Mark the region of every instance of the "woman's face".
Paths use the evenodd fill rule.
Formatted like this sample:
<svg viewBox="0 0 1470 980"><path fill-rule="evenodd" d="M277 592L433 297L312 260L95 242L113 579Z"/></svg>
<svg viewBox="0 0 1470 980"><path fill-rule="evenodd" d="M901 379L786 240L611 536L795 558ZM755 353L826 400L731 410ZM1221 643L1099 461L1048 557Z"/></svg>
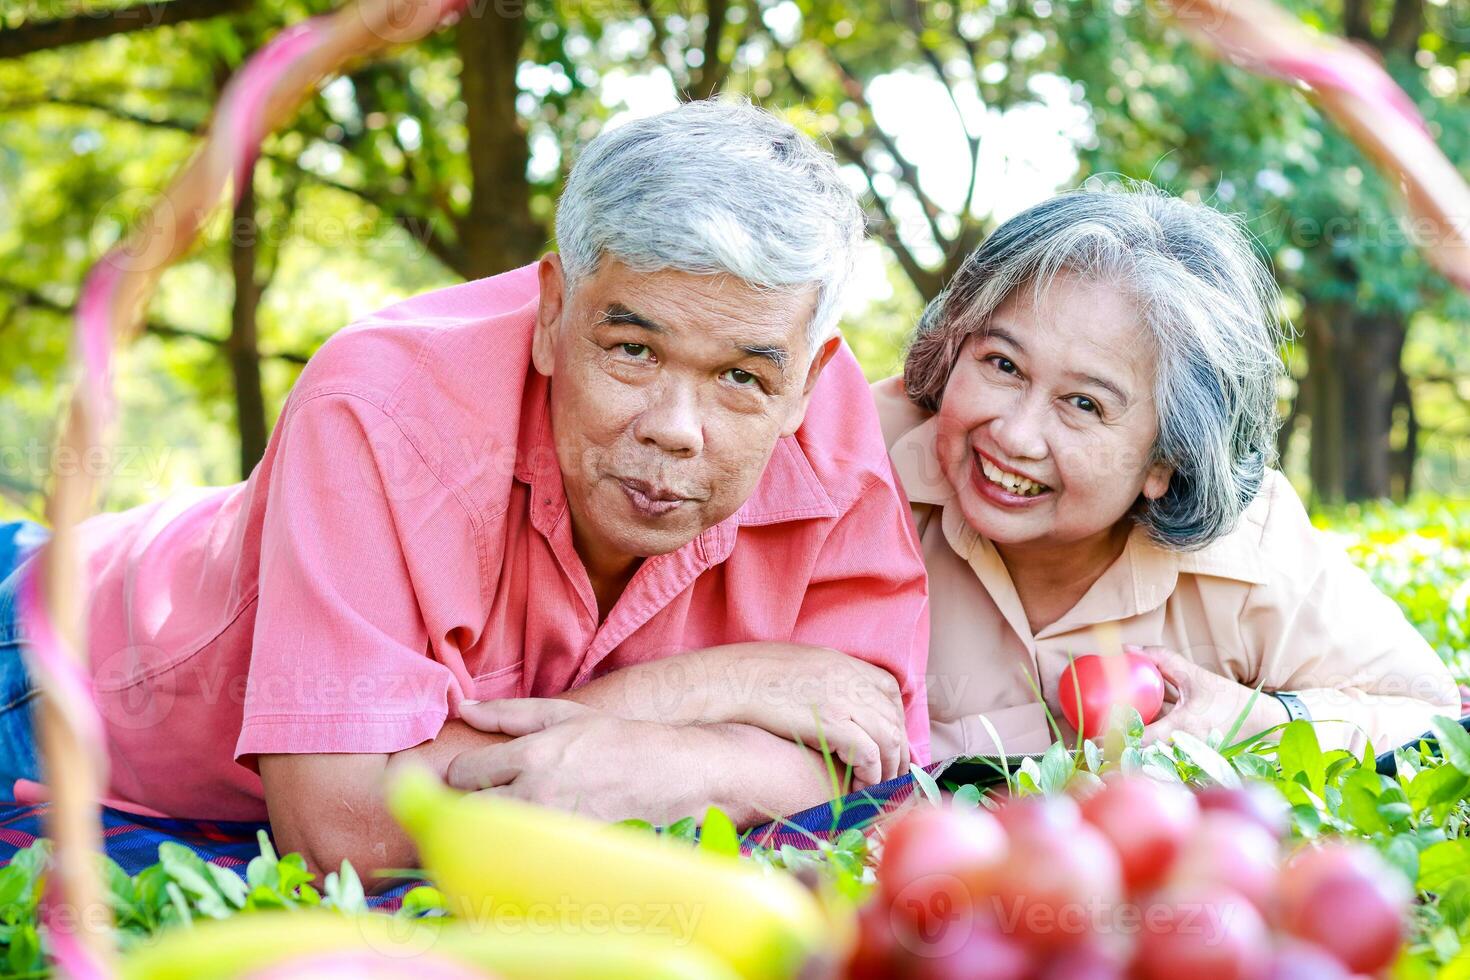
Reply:
<svg viewBox="0 0 1470 980"><path fill-rule="evenodd" d="M938 414L939 464L970 527L1002 547L1071 545L1109 531L1132 508L1141 493L1153 500L1166 491L1171 470L1150 462L1158 425L1153 395L1157 357L1155 345L1132 300L1117 288L1062 274L1036 303L1031 288L1021 288L993 314L987 330L965 342L949 379Z"/></svg>

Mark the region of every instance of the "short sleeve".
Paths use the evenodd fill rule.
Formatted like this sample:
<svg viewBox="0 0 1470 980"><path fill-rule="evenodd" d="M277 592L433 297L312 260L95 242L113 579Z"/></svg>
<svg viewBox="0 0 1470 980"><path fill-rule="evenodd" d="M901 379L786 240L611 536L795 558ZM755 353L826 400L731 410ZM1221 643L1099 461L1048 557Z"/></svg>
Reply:
<svg viewBox="0 0 1470 980"><path fill-rule="evenodd" d="M1382 593L1333 540L1313 527L1294 492L1275 499L1264 528L1263 549L1269 560L1269 582L1250 588L1240 620L1246 648L1262 650L1260 678L1265 690L1295 692L1310 712L1323 747L1344 748L1360 754L1370 738L1377 753L1391 749L1427 733L1434 715L1459 716L1459 697L1452 673L1391 599Z"/></svg>
<svg viewBox="0 0 1470 980"><path fill-rule="evenodd" d="M295 404L281 424L273 451L260 549L259 595L236 759L251 767L258 753L393 753L435 737L446 719L453 672L429 655L429 640L403 545L435 511L436 482L394 421L363 397L331 392Z"/></svg>
<svg viewBox="0 0 1470 980"><path fill-rule="evenodd" d="M927 583L924 565L905 501L891 485L879 480L871 484L839 519L821 549L802 604L792 642L837 649L889 670L898 682L902 694L912 759L922 764L928 762L930 741L925 674L928 656L929 622Z"/></svg>

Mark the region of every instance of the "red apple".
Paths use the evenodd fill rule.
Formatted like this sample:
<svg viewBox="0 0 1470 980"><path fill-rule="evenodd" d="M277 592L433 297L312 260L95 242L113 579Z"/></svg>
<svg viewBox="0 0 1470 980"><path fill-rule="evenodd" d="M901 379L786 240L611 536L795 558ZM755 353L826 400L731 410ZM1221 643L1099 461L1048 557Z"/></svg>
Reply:
<svg viewBox="0 0 1470 980"><path fill-rule="evenodd" d="M1126 651L1120 654L1106 657L1095 654L1079 655L1063 672L1059 681L1057 697L1066 720L1085 738L1097 738L1104 732L1114 705L1130 705L1137 709L1145 725L1151 722L1159 715L1165 691L1163 678L1156 666L1142 655Z"/></svg>
<svg viewBox="0 0 1470 980"><path fill-rule="evenodd" d="M1355 973L1373 974L1393 961L1403 941L1406 915L1412 895L1408 884L1400 872L1367 847L1339 842L1300 851L1289 860L1281 877L1280 898L1281 926L1287 931L1329 952Z"/></svg>
<svg viewBox="0 0 1470 980"><path fill-rule="evenodd" d="M1151 887L1161 881L1198 822L1199 808L1193 794L1181 785L1163 783L1141 775L1109 778L1102 789L1084 801L1081 806L1083 817L1107 838L1119 855L1126 886L1131 892Z"/></svg>

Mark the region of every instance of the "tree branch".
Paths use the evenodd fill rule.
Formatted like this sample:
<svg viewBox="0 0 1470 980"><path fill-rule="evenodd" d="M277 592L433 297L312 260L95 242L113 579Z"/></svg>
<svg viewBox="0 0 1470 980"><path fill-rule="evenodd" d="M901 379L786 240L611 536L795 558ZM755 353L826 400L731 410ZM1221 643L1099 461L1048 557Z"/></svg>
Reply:
<svg viewBox="0 0 1470 980"><path fill-rule="evenodd" d="M706 26L702 49L703 56L697 81L692 85L692 97L696 100L709 99L718 91L728 69L728 64L720 59L720 45L728 13L728 0L706 0Z"/></svg>
<svg viewBox="0 0 1470 980"><path fill-rule="evenodd" d="M151 29L161 26L211 18L240 11L248 7L249 0L146 0L135 5L99 11L84 7L83 12L73 17L32 21L10 30L0 31L0 58L16 58L35 52L96 40L115 35Z"/></svg>
<svg viewBox="0 0 1470 980"><path fill-rule="evenodd" d="M16 297L20 306L44 309L50 312L69 317L74 313L74 308L58 302L28 286L8 280L0 280L0 288ZM162 337L191 339L218 348L225 347L226 340L198 330L168 324L149 318L144 325L145 331ZM305 365L310 355L287 351L263 352L260 357Z"/></svg>
<svg viewBox="0 0 1470 980"><path fill-rule="evenodd" d="M279 165L291 169L316 184L355 196L376 209L380 214L389 218L449 269L457 274L468 278L463 269L464 258L458 246L434 231L427 218L404 213L388 204L384 195L376 194L370 190L345 184L305 168L297 160L267 152L264 157ZM115 119L133 124L194 134L199 132L203 124L131 113L113 106L76 98L48 98L0 104L0 113L52 105L58 105L104 113Z"/></svg>

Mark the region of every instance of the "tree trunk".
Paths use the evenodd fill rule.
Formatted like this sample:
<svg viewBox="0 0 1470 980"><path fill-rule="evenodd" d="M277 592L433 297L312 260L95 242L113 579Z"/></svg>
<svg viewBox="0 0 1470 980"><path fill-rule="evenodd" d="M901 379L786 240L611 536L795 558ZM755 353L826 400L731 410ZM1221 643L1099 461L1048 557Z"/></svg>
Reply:
<svg viewBox="0 0 1470 980"><path fill-rule="evenodd" d="M473 181L470 208L457 225L465 265L459 271L469 279L492 275L524 264L536 258L547 244L547 231L533 218L530 208L530 189L526 174L529 155L527 137L516 110L516 74L525 37L526 19L524 12L490 5L478 16L462 18L456 29L463 96L467 106L468 151Z"/></svg>
<svg viewBox="0 0 1470 980"><path fill-rule="evenodd" d="M1400 457L1406 453L1412 467L1413 443L1396 449L1393 443L1394 410L1403 399L1399 365L1407 330L1402 319L1385 313L1361 314L1342 304L1321 304L1303 317L1308 347L1310 385L1306 392L1311 423L1311 473L1314 495L1324 503L1399 497L1409 489Z"/></svg>
<svg viewBox="0 0 1470 980"><path fill-rule="evenodd" d="M245 178L244 190L232 216L230 239L231 270L235 289L232 310L231 333L225 346L234 381L240 446L240 473L242 479L248 477L264 454L268 438L258 339L257 314L262 291L256 276L256 265L259 230L256 217L253 173Z"/></svg>

